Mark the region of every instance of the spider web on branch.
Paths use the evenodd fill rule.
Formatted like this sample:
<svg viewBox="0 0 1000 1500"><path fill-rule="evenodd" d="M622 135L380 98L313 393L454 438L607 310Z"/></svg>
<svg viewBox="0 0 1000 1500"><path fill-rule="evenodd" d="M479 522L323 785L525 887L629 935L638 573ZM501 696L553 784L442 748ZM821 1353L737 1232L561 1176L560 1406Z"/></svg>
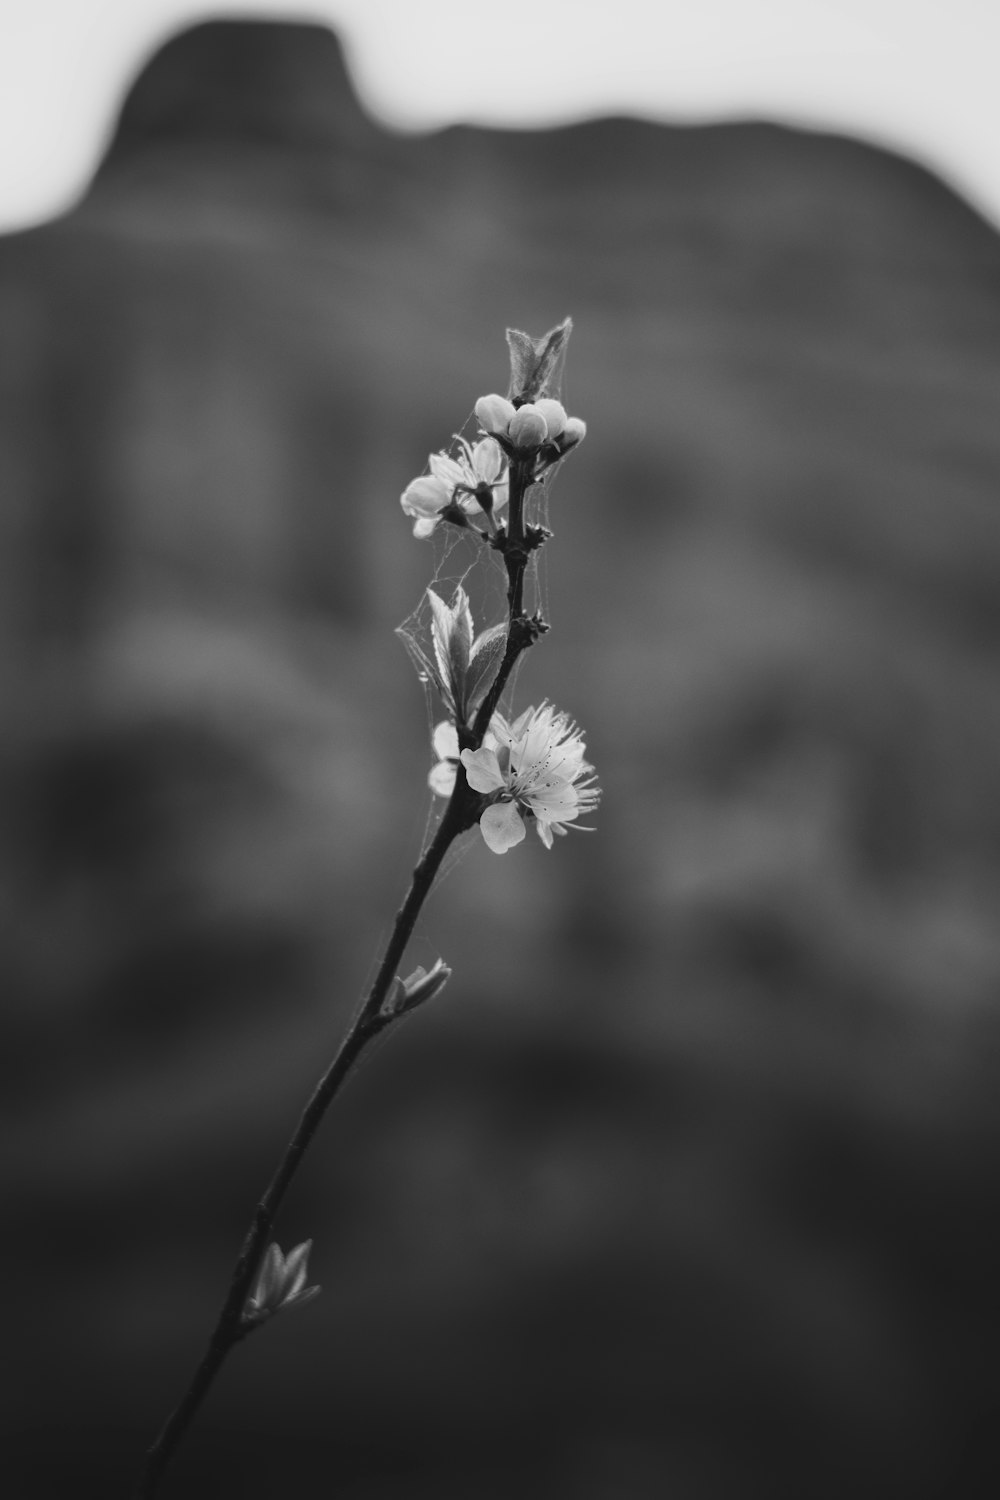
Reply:
<svg viewBox="0 0 1000 1500"><path fill-rule="evenodd" d="M449 606L461 586L468 595L475 633L508 620L507 576L501 555L474 532L441 522L428 540L416 542L434 559L429 586ZM432 611L425 590L416 606L396 629L412 660L424 689L426 721L427 771L436 761L432 748L433 730L449 713L420 663L420 656L435 660L431 634ZM527 615L537 613L548 620L545 557L548 543L531 551L524 579L524 610ZM548 527L550 493L563 460L557 461L529 491L525 499L524 517L526 525ZM435 795L425 783L428 809L420 851L425 851L447 800ZM472 836L466 835L452 844L437 880L443 880L473 842ZM460 437L472 444L482 436L473 412L443 451L453 453ZM500 711L511 717L522 656L515 666L500 703Z"/></svg>

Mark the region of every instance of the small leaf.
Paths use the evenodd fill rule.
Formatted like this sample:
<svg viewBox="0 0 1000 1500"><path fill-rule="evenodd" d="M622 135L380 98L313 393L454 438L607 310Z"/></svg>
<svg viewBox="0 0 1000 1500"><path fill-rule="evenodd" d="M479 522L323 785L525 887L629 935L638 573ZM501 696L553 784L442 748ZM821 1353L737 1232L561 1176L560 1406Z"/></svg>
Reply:
<svg viewBox="0 0 1000 1500"><path fill-rule="evenodd" d="M285 1260L284 1279L285 1297L293 1296L299 1293L305 1285L308 1271L308 1259L313 1241L311 1239L298 1245L289 1252Z"/></svg>
<svg viewBox="0 0 1000 1500"><path fill-rule="evenodd" d="M471 613L465 591L459 586L450 607L429 587L427 593L432 612L432 640L441 678L448 684L446 700L458 719L464 719L465 683L473 634Z"/></svg>
<svg viewBox="0 0 1000 1500"><path fill-rule="evenodd" d="M304 1288L290 1296L282 1305L282 1311L294 1310L300 1308L320 1294L322 1288L315 1284Z"/></svg>
<svg viewBox="0 0 1000 1500"><path fill-rule="evenodd" d="M449 657L454 698L460 710L460 717L465 717L461 710L465 695L465 685L473 639L473 627L470 607L464 590L459 585L451 609L452 625L449 643Z"/></svg>
<svg viewBox="0 0 1000 1500"><path fill-rule="evenodd" d="M511 362L510 398L517 403L533 402L543 397L558 398L562 367L568 342L572 329L572 319L567 317L538 340L519 330L508 329L506 334Z"/></svg>
<svg viewBox="0 0 1000 1500"><path fill-rule="evenodd" d="M452 624L452 616L447 604L429 587L426 592L432 613L431 636L440 678L450 685L451 677L449 654L449 641Z"/></svg>
<svg viewBox="0 0 1000 1500"><path fill-rule="evenodd" d="M436 664L432 662L412 634L405 627L398 627L396 633L402 640L420 678L433 683L447 708L453 710L449 685L443 680Z"/></svg>
<svg viewBox="0 0 1000 1500"><path fill-rule="evenodd" d="M506 641L506 625L499 624L483 632L476 640L472 649L466 683L467 706L473 707L480 690L494 677L502 659Z"/></svg>
<svg viewBox="0 0 1000 1500"><path fill-rule="evenodd" d="M267 1247L258 1275L254 1298L256 1302L262 1306L268 1306L272 1301L280 1289L283 1267L283 1258L280 1249L276 1243L272 1242Z"/></svg>

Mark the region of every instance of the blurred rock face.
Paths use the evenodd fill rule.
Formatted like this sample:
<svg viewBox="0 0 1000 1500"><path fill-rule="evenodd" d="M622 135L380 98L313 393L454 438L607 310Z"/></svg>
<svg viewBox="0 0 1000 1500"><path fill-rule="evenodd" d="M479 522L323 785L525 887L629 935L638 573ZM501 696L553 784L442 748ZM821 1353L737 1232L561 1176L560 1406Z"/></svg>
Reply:
<svg viewBox="0 0 1000 1500"><path fill-rule="evenodd" d="M681 130L620 119L518 135L458 127L424 139L391 136L359 110L332 35L318 28L218 22L176 37L137 80L92 191L67 219L0 243L0 661L6 730L1 776L7 1202L17 1207L26 1311L11 1316L23 1379L12 1410L24 1496L119 1486L194 1358L248 1212L301 1095L344 1022L415 854L424 816L425 716L391 629L417 602L435 555L411 539L397 495L485 391L505 385L504 326L540 331L572 312L568 398L591 432L554 489L545 601L555 628L522 674L519 705L549 694L580 718L607 791L596 836L495 861L477 846L435 899L424 942L458 971L446 1000L380 1056L342 1106L289 1214L289 1243L313 1234L326 1297L227 1380L192 1447L182 1492L272 1495L339 1473L346 1496L993 1495L998 1477L985 1423L994 1397L997 1123L1000 547L1000 245L943 185L909 163L851 142L756 125Z"/></svg>

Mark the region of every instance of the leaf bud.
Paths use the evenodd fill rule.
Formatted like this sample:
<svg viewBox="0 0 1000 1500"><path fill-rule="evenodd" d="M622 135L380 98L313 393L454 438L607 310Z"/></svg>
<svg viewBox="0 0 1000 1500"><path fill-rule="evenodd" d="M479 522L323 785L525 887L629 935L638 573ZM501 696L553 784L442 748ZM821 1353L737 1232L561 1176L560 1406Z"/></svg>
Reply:
<svg viewBox="0 0 1000 1500"><path fill-rule="evenodd" d="M297 1246L285 1257L275 1242L269 1244L260 1265L253 1290L248 1298L241 1317L242 1327L251 1329L276 1314L305 1304L319 1294L320 1287L308 1285L308 1260L313 1240L309 1240Z"/></svg>
<svg viewBox="0 0 1000 1500"><path fill-rule="evenodd" d="M380 1009L380 1014L387 1019L400 1015L431 999L442 989L452 973L452 969L439 958L428 972L421 965L405 979L396 976Z"/></svg>

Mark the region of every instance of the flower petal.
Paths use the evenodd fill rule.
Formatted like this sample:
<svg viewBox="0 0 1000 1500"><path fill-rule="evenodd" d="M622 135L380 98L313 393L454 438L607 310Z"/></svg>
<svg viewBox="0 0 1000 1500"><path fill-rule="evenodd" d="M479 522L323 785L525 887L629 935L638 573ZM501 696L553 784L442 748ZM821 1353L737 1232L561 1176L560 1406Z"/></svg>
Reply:
<svg viewBox="0 0 1000 1500"><path fill-rule="evenodd" d="M492 437L485 437L471 449L471 467L477 479L491 485L498 479L503 465L503 454L499 446Z"/></svg>
<svg viewBox="0 0 1000 1500"><path fill-rule="evenodd" d="M446 720L440 722L433 731L432 744L435 755L441 760L452 760L457 761L459 756L459 742L456 726L451 722Z"/></svg>
<svg viewBox="0 0 1000 1500"><path fill-rule="evenodd" d="M410 483L400 497L400 503L405 513L417 517L428 517L435 516L451 501L451 491L441 480L432 476L421 476Z"/></svg>
<svg viewBox="0 0 1000 1500"><path fill-rule="evenodd" d="M447 500L451 500L455 486L466 481L466 475L463 466L443 451L429 456L429 466L434 479L442 484L446 488Z"/></svg>
<svg viewBox="0 0 1000 1500"><path fill-rule="evenodd" d="M308 1271L308 1260L312 1244L311 1239L295 1247L290 1251L285 1261L283 1281L283 1289L285 1296L298 1294L305 1287Z"/></svg>
<svg viewBox="0 0 1000 1500"><path fill-rule="evenodd" d="M450 797L454 789L457 773L457 766L454 760L443 759L431 769L428 778L429 787L438 797Z"/></svg>
<svg viewBox="0 0 1000 1500"><path fill-rule="evenodd" d="M521 794L538 818L547 821L567 821L577 818L579 810L579 798L576 788L569 782L554 777L552 780L533 786Z"/></svg>
<svg viewBox="0 0 1000 1500"><path fill-rule="evenodd" d="M322 1288L318 1285L312 1285L301 1289L285 1300L281 1307L283 1311L301 1307L320 1294Z"/></svg>
<svg viewBox="0 0 1000 1500"><path fill-rule="evenodd" d="M460 758L465 769L469 786L474 790L484 794L505 789L506 783L501 773L495 752L488 748L482 747L476 751L464 750Z"/></svg>
<svg viewBox="0 0 1000 1500"><path fill-rule="evenodd" d="M487 807L480 818L480 826L485 842L492 852L501 854L520 843L526 836L525 826L515 803L511 802L501 802Z"/></svg>

